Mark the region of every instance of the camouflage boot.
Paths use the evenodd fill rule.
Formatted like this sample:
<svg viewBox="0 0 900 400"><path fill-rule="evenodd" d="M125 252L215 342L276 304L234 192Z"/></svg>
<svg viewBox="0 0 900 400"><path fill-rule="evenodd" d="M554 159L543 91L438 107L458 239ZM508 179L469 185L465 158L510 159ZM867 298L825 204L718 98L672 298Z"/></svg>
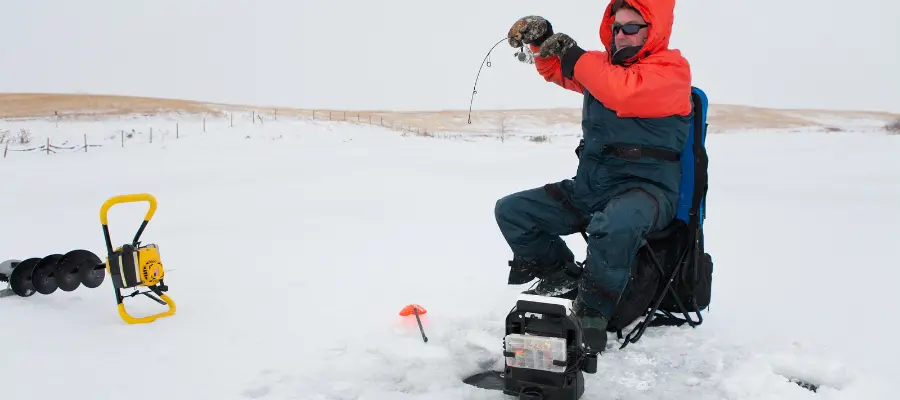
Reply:
<svg viewBox="0 0 900 400"><path fill-rule="evenodd" d="M589 353L599 353L605 350L607 342L607 332L608 320L602 315L584 304L580 297L573 300L573 310L576 316L581 322L583 334L583 341Z"/></svg>
<svg viewBox="0 0 900 400"><path fill-rule="evenodd" d="M563 266L555 271L544 275L536 285L522 294L527 294L551 297L556 297L574 300L578 292L578 276L580 275L582 267L580 263L573 261L567 261Z"/></svg>

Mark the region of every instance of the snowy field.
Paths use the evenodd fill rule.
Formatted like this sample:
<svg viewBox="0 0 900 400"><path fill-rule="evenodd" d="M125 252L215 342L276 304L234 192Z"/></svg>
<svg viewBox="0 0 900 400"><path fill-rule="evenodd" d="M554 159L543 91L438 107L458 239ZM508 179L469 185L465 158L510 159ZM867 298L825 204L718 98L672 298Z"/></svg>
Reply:
<svg viewBox="0 0 900 400"><path fill-rule="evenodd" d="M463 140L413 137L367 125L283 120L231 128L219 120L201 133L198 121L180 122L177 140L173 119L94 122L1 121L0 129L33 131L32 145L81 146L85 140L104 147L38 152L9 152L0 162L4 188L0 201L0 260L39 257L83 247L103 256L105 251L98 215L102 202L116 194L149 192L159 199L159 207L142 238L159 245L177 315L145 325L127 325L118 317L110 279L98 288L0 299L0 399L51 399L384 400L502 399L503 395L463 385L460 379L486 368L498 368L503 319L523 287L505 286L509 251L493 220L494 201L506 194L575 175L577 136L566 134L540 144L524 138ZM898 374L897 323L888 306L900 303L896 226L900 225L900 137L874 132L815 133L735 132L708 138L711 168L706 237L715 265L711 311L700 328L656 328L622 351L611 337L610 350L599 359L598 374L587 375L586 399L895 399L887 383ZM110 226L115 244L128 243L146 211L146 202L113 207ZM414 319L397 315L409 302L426 306L424 344ZM161 305L135 297L126 302L136 315L161 311ZM821 385L817 394L786 381L793 376ZM576 234L567 239L581 259L585 246ZM137 131L122 147L122 129Z"/></svg>

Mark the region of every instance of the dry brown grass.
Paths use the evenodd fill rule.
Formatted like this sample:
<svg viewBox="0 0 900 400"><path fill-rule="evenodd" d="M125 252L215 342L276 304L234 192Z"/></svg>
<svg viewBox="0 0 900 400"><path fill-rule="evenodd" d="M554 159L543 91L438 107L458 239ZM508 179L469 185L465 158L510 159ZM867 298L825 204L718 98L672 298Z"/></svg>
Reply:
<svg viewBox="0 0 900 400"><path fill-rule="evenodd" d="M221 115L229 111L245 111L258 110L268 112L276 111L273 107L212 103L188 100L111 95L0 93L0 118L27 118L55 116L57 112L63 118L138 114L147 115L177 112L181 113ZM379 123L382 116L387 124L398 124L422 128L430 132L442 131L479 132L515 129L516 125L529 124L544 125L580 123L581 109L476 110L472 114L472 124L468 124L468 110L458 110L407 112L368 110L354 111L277 108L278 115L311 116L315 111L317 119L359 119ZM723 105L711 104L708 119L713 131L740 129L796 128L819 127L829 130L839 129L832 126L832 121L839 119L864 119L879 122L883 125L900 118L900 114L859 111L803 110L770 109L735 105Z"/></svg>
<svg viewBox="0 0 900 400"><path fill-rule="evenodd" d="M201 113L218 113L216 109L211 108L210 104L188 100L168 99L108 95L50 94L13 93L15 94L0 94L0 117L7 118L23 118L52 116L58 113L63 116L92 116L136 114L154 114L170 112Z"/></svg>
<svg viewBox="0 0 900 400"><path fill-rule="evenodd" d="M725 105L711 104L707 119L711 126L710 129L715 132L742 129L765 129L818 128L832 131L839 130L834 121L844 120L872 120L874 125L897 119L900 115L891 113L862 111L798 109L773 109L734 105ZM468 110L460 110L425 112L389 113L409 121L424 124L432 131L439 130L455 130L462 131L483 129L483 127L498 127L508 124L509 119L520 118L542 125L565 124L581 124L581 109L562 109L508 110L473 111L472 115L473 127L467 123Z"/></svg>

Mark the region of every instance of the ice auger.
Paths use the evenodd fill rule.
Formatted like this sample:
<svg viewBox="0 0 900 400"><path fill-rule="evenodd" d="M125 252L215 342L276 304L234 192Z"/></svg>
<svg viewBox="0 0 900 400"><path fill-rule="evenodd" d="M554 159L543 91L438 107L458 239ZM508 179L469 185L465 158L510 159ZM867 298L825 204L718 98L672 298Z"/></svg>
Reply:
<svg viewBox="0 0 900 400"><path fill-rule="evenodd" d="M0 282L8 282L8 289L0 289L0 298L14 296L29 297L37 293L44 295L50 295L58 289L67 292L74 291L82 285L87 288L98 288L104 280L105 274L104 265L98 256L88 250L76 249L63 254L51 254L44 257L34 257L23 260L13 259L0 263Z"/></svg>
<svg viewBox="0 0 900 400"><path fill-rule="evenodd" d="M155 244L141 245L139 239L156 210L158 204L154 196L144 193L114 196L108 200L101 206L100 217L108 253L106 267L114 286L119 315L129 324L147 323L152 322L159 318L171 316L176 312L176 306L174 302L168 295L164 294L168 289L164 282L164 269L160 258L159 247ZM149 208L131 244L126 244L114 249L110 237L108 225L108 211L114 205L118 204L145 201L149 202ZM168 311L144 317L133 317L127 311L123 302L125 297L133 297L140 294L144 295L163 305L168 305ZM123 289L136 289L133 293L126 295L122 294ZM141 292L137 288L142 286L150 290Z"/></svg>

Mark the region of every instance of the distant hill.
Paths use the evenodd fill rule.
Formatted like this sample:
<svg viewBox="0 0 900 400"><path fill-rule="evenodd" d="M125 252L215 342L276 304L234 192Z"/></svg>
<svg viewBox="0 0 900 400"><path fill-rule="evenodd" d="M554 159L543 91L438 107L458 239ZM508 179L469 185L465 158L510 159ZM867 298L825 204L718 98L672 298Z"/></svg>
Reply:
<svg viewBox="0 0 900 400"><path fill-rule="evenodd" d="M495 133L505 129L509 131L551 129L555 126L571 128L580 123L580 108L501 110L475 110L472 114L472 124L468 124L468 110L419 111L361 110L318 110L235 104L223 104L190 100L110 95L18 93L2 93L0 97L0 118L11 119L47 118L57 115L61 118L99 118L132 114L155 115L171 113L223 115L231 111L249 112L256 110L268 114L312 116L314 112L319 113L318 118L329 118L329 113L335 118L382 118L425 129L430 132L442 131ZM876 128L900 118L900 114L866 111L798 109L776 109L734 105L711 104L708 118L713 132L754 129L817 128L838 131L849 127Z"/></svg>

